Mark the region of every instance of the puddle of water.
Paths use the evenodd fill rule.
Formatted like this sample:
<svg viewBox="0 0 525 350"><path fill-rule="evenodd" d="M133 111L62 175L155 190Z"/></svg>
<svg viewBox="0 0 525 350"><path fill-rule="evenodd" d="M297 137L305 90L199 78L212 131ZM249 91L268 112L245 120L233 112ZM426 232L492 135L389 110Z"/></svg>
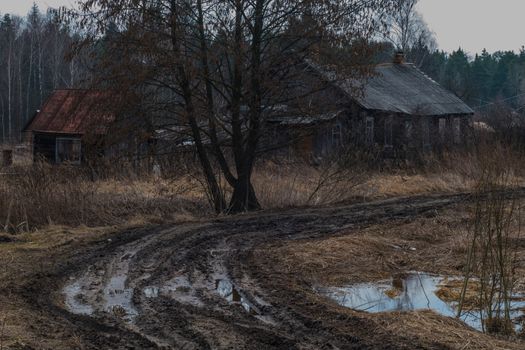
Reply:
<svg viewBox="0 0 525 350"><path fill-rule="evenodd" d="M159 291L160 291L158 287L145 287L143 290L143 292L146 298L152 299L153 298L157 298L159 295Z"/></svg>
<svg viewBox="0 0 525 350"><path fill-rule="evenodd" d="M149 299L154 299L162 296L171 298L181 303L200 307L204 305L200 299L195 294L195 289L186 276L178 276L164 283L161 287L149 286L142 289L142 292L145 297Z"/></svg>
<svg viewBox="0 0 525 350"><path fill-rule="evenodd" d="M166 284L165 289L168 291L182 293L188 293L193 289L191 284L189 280L186 276L179 276L172 279Z"/></svg>
<svg viewBox="0 0 525 350"><path fill-rule="evenodd" d="M127 321L130 321L139 314L132 304L133 292L133 288L126 288L125 283L126 285L127 275L117 275L112 277L104 288L105 310L107 312L112 313L121 318Z"/></svg>
<svg viewBox="0 0 525 350"><path fill-rule="evenodd" d="M215 281L215 288L219 295L224 298L231 303L239 304L248 312L254 315L260 314L247 299L243 297L230 281L226 279L219 279Z"/></svg>
<svg viewBox="0 0 525 350"><path fill-rule="evenodd" d="M125 254L112 260L107 269L94 269L90 267L83 276L67 285L63 289L63 293L65 297L65 305L70 312L77 314L93 316L99 313L109 313L120 318L126 322L131 322L139 313L132 304L133 290L132 286L126 286L130 260L133 256L134 252ZM104 275L109 274L109 279L104 282Z"/></svg>
<svg viewBox="0 0 525 350"><path fill-rule="evenodd" d="M93 315L94 311L93 307L85 300L86 296L82 293L83 289L83 285L82 281L78 280L71 284L64 287L63 292L65 296L65 303L67 308L76 314L89 316Z"/></svg>
<svg viewBox="0 0 525 350"><path fill-rule="evenodd" d="M436 294L445 278L422 273L410 273L400 278L396 278L385 281L374 283L358 284L346 287L336 288L325 288L317 290L322 294L332 299L341 305L352 309L374 313L393 311L408 311L426 309L430 309L444 316L455 317L457 312L456 303L449 303L440 299ZM462 314L461 319L470 326L478 330L482 329L479 311L473 311ZM523 315L524 301L513 301L512 306L511 318L516 320Z"/></svg>
<svg viewBox="0 0 525 350"><path fill-rule="evenodd" d="M186 276L179 276L172 279L165 284L160 290L161 294L168 296L176 300L181 303L195 306L200 307L204 306L203 302L195 295L195 288Z"/></svg>

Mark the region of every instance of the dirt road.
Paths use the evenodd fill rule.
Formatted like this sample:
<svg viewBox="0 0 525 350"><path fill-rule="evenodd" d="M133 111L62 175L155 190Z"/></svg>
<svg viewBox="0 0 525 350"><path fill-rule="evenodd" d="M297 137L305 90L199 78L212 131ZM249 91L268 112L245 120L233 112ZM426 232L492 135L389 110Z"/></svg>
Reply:
<svg viewBox="0 0 525 350"><path fill-rule="evenodd" d="M26 303L43 315L35 325L37 337L68 340L68 345L85 349L119 349L142 348L197 349L381 349L447 348L439 344L428 343L418 337L389 332L367 318L341 313L333 303L311 303L308 295L315 294L314 286L293 275L286 274L258 258L261 254L259 247L292 240L313 239L336 235L343 230L357 230L370 225L398 220L410 221L421 217L438 215L440 210L468 200L467 194L392 199L370 203L323 208L268 212L218 219L207 222L138 230L77 247L44 272L19 290Z"/></svg>

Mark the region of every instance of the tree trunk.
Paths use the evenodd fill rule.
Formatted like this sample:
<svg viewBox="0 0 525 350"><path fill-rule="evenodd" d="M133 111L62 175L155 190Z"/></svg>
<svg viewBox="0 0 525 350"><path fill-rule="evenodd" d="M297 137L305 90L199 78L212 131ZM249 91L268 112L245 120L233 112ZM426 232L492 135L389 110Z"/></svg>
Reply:
<svg viewBox="0 0 525 350"><path fill-rule="evenodd" d="M43 60L42 43L40 38L39 40L38 61L38 70L39 90L39 105L42 105L43 101Z"/></svg>
<svg viewBox="0 0 525 350"><path fill-rule="evenodd" d="M9 32L9 44L7 65L7 69L8 101L8 139L10 143L12 134L12 57L13 45L11 35Z"/></svg>
<svg viewBox="0 0 525 350"><path fill-rule="evenodd" d="M206 97L208 118L209 134L213 152L215 155L227 182L233 187L236 179L232 173L219 143L216 123L215 106L213 91L213 87L211 82L208 58L208 46L206 42L206 37L204 25L204 18L202 4L202 0L197 0L198 22L199 37L200 41L202 66L206 90Z"/></svg>
<svg viewBox="0 0 525 350"><path fill-rule="evenodd" d="M249 129L245 147L240 157L236 155L238 178L234 186L234 190L230 204L229 210L233 213L258 210L261 208L251 181L252 174L256 156L256 151L261 131L261 109L262 103L261 80L261 50L264 16L264 0L257 0L255 7L251 54L251 75L250 80L251 90L249 100Z"/></svg>
<svg viewBox="0 0 525 350"><path fill-rule="evenodd" d="M251 176L243 176L238 179L235 185L229 207L229 213L233 214L245 212L250 211L260 210L261 206L257 198L255 191L251 182Z"/></svg>
<svg viewBox="0 0 525 350"><path fill-rule="evenodd" d="M190 84L190 78L183 64L180 60L181 52L179 46L177 14L175 3L172 1L171 30L171 39L173 47L174 60L183 97L185 101L185 107L195 146L203 171L210 194L216 213L220 213L224 211L226 207L224 196L218 183L212 166L201 137L201 131L196 118L196 113L193 98L192 88Z"/></svg>
<svg viewBox="0 0 525 350"><path fill-rule="evenodd" d="M32 110L32 106L30 98L31 84L33 72L34 47L34 33L32 32L31 31L30 40L29 63L26 92L26 118L31 118L34 111ZM31 107L31 111L30 113L30 109Z"/></svg>
<svg viewBox="0 0 525 350"><path fill-rule="evenodd" d="M23 93L22 70L22 58L24 50L24 46L25 42L22 40L20 48L19 46L18 65L18 122L16 127L17 135L17 142L20 142L22 139L22 129L26 118L23 112Z"/></svg>
<svg viewBox="0 0 525 350"><path fill-rule="evenodd" d="M194 140L196 149L206 180L215 211L218 214L223 212L227 206L223 194L217 181L211 164L202 141L200 130L194 116L195 111L191 99L191 93L190 98L187 102L186 110L188 111L188 117Z"/></svg>
<svg viewBox="0 0 525 350"><path fill-rule="evenodd" d="M5 122L5 108L3 96L0 93L0 97L1 115L0 113L1 117L2 137L2 142L4 142L6 141Z"/></svg>

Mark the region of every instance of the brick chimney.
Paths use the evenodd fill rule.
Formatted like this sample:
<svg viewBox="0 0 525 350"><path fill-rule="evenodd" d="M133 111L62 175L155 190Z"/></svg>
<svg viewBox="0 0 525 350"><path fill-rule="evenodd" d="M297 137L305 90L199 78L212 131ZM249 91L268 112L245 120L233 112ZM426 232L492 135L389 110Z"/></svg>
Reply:
<svg viewBox="0 0 525 350"><path fill-rule="evenodd" d="M395 53L393 61L394 64L401 64L405 63L405 57L404 52L400 51L399 51Z"/></svg>

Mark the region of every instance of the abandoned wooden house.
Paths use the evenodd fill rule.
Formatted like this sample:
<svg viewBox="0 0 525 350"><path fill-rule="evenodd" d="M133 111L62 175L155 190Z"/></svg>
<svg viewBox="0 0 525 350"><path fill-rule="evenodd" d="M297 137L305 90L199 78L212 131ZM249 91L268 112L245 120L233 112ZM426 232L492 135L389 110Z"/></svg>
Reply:
<svg viewBox="0 0 525 350"><path fill-rule="evenodd" d="M110 125L115 119L114 114L105 109L102 102L106 97L105 93L92 90L80 90L68 89L54 91L41 108L28 123L23 130L26 139L31 145L34 159L41 158L55 164L67 163L72 164L80 164L85 156L86 137L91 136L95 137L107 135Z"/></svg>
<svg viewBox="0 0 525 350"><path fill-rule="evenodd" d="M349 79L334 79L334 74L313 63L305 61L301 69L301 78L295 84L300 95L309 96L295 104L271 106L266 120L267 132L261 143L261 148L276 151L281 154L305 156L312 159L337 154L342 150L351 151L354 147L370 150L387 158L404 158L419 152L455 147L465 142L465 138L472 123L473 110L456 96L442 87L411 64L405 63L402 55L397 54L393 63L374 66L372 75L363 80ZM141 124L146 119L137 117L132 121L121 116L135 113L119 111L120 118L107 105L108 93L91 90L56 90L24 128L35 159L42 158L54 164L80 164L86 157L86 146L93 145L93 140L103 139L102 147L96 149L97 157L128 153L135 163L140 154L155 158L161 145L169 142L167 149L175 152L185 150L192 141L184 139L176 141L171 135L175 132L163 132ZM323 87L312 94L304 94L302 90L310 88L315 85ZM136 130L144 130L140 136Z"/></svg>
<svg viewBox="0 0 525 350"><path fill-rule="evenodd" d="M388 158L409 156L413 152L440 150L447 147L456 147L464 142L469 129L474 111L459 98L428 77L412 64L405 63L403 54L397 54L392 63L376 65L371 76L360 82L361 86L356 88L357 84L354 80L334 79L334 75L311 63L305 63L304 71L311 80L323 80L326 84L321 93L312 94L307 104L311 106L322 106L315 111L326 109L324 112L300 114L296 111L291 114L287 108L282 108L282 113L275 113L269 119L271 144L276 148L285 144L284 152L311 157L320 157L331 154L340 148L362 147L376 151Z"/></svg>

